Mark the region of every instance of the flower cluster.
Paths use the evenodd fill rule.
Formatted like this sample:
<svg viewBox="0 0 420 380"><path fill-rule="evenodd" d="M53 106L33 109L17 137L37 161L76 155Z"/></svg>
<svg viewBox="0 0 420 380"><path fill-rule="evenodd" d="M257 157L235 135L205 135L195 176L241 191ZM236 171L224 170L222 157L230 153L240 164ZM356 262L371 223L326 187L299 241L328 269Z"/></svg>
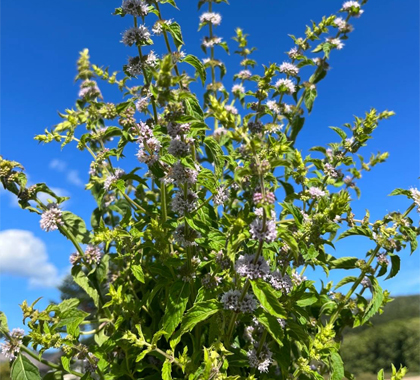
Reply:
<svg viewBox="0 0 420 380"><path fill-rule="evenodd" d="M257 259L255 254L246 254L240 256L237 260L235 264L235 270L240 276L245 277L250 279L265 278L270 272L270 268L267 262L261 254Z"/></svg>
<svg viewBox="0 0 420 380"><path fill-rule="evenodd" d="M109 190L113 184L119 180L125 173L124 170L120 169L121 168L116 168L114 171L114 173L107 176L104 182L104 186L103 184L105 190Z"/></svg>
<svg viewBox="0 0 420 380"><path fill-rule="evenodd" d="M146 2L142 0L124 0L121 7L124 13L129 14L133 16L138 16L143 17L147 15L149 11L148 6Z"/></svg>
<svg viewBox="0 0 420 380"><path fill-rule="evenodd" d="M276 83L275 86L279 92L284 92L290 94L292 94L296 92L296 87L293 81L287 78L281 78L283 79L279 79Z"/></svg>
<svg viewBox="0 0 420 380"><path fill-rule="evenodd" d="M260 240L268 242L272 242L276 240L277 236L276 223L276 216L274 211L272 211L271 219L264 220L264 218L258 217L251 223L250 228L250 232L252 240Z"/></svg>
<svg viewBox="0 0 420 380"><path fill-rule="evenodd" d="M273 364L272 353L266 344L263 345L262 350L258 350L258 343L254 344L257 349L253 348L247 354L249 362L250 367L258 369L258 371L268 373L270 365Z"/></svg>
<svg viewBox="0 0 420 380"><path fill-rule="evenodd" d="M226 310L230 310L236 312L248 313L252 313L257 307L257 302L254 297L250 294L245 294L241 301L241 291L237 290L230 290L222 295L221 300Z"/></svg>
<svg viewBox="0 0 420 380"><path fill-rule="evenodd" d="M203 13L200 17L200 23L202 24L209 23L215 26L216 26L220 25L222 18L220 14L212 12L205 12L207 13Z"/></svg>
<svg viewBox="0 0 420 380"><path fill-rule="evenodd" d="M127 30L123 33L122 41L121 42L128 46L133 46L134 44L143 45L147 43L150 38L151 34L147 27L143 25L139 25L138 27L133 27Z"/></svg>
<svg viewBox="0 0 420 380"><path fill-rule="evenodd" d="M60 225L64 225L64 222L62 212L58 207L58 205L54 203L47 205L47 210L42 213L40 220L40 228L47 232L53 231L58 229Z"/></svg>
<svg viewBox="0 0 420 380"><path fill-rule="evenodd" d="M4 343L1 344L1 351L3 355L11 361L15 359L19 353L20 351L20 347L22 343L22 339L24 335L24 330L19 328L15 328L9 333L10 337L10 340L8 340Z"/></svg>
<svg viewBox="0 0 420 380"><path fill-rule="evenodd" d="M280 66L279 68L280 72L284 73L291 76L297 76L299 72L299 68L295 65L291 63L287 62L283 62Z"/></svg>
<svg viewBox="0 0 420 380"><path fill-rule="evenodd" d="M174 212L182 216L191 212L195 209L198 197L196 193L189 189L188 189L186 195L182 192L177 192L171 203L171 207Z"/></svg>
<svg viewBox="0 0 420 380"><path fill-rule="evenodd" d="M224 205L225 203L229 198L229 193L228 189L221 187L219 188L218 188L216 193L213 198L213 201L214 205L218 206L220 205Z"/></svg>

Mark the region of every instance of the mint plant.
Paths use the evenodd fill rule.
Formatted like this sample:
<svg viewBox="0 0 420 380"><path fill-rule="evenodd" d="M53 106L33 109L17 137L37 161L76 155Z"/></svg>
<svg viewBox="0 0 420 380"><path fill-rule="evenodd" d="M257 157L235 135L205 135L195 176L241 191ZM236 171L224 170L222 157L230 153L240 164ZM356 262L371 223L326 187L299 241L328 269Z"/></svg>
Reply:
<svg viewBox="0 0 420 380"><path fill-rule="evenodd" d="M68 299L39 311L34 303L23 302L21 306L28 334L19 329L9 330L5 315L1 314L1 331L6 340L1 351L11 360L11 379L41 379L28 355L52 368L43 379L62 379L67 373L81 379L325 379L354 378L339 355L343 329L364 325L391 300L389 292L380 288L378 277L398 275L401 249L416 250L418 230L409 214L420 205L419 189L397 189L390 195L403 195L408 199L406 212L389 212L381 220L371 221L368 213L356 217L351 206L360 192L358 181L362 173L387 160L388 153L379 153L366 160L360 153L381 121L392 116L393 112L372 109L343 128L333 127L337 140L311 149L312 154L304 157L296 141L318 97L318 83L327 76L330 57L343 48L353 30L351 20L362 15L366 1L346 1L338 12L308 26L301 38L292 36L293 44L282 63L263 66L261 74L246 35L240 28L234 38L241 61L230 92L223 84L227 69L219 56L229 52L228 44L215 33L223 18L214 9L227 0L199 0L199 31L205 31L202 44L205 59L186 53L179 23L164 18L165 6L177 7L174 0L126 0L113 13L127 24L121 41L132 55L120 73L91 64L88 49L81 52L77 65L80 94L73 108L60 113L61 122L35 139L40 142L74 146L92 158L87 187L97 204L88 223L60 206L67 198L58 196L44 182L29 187L22 164L0 158L0 177L4 188L18 196L20 207L38 215L43 231L61 234L73 243L75 251L70 257L72 278L86 293L96 307L89 313L78 308L79 299ZM373 243L364 260L332 253L335 241L354 235L364 236ZM359 276L347 276L337 283L320 284L304 275L307 268L321 267L327 275L335 269L358 269ZM100 88L108 83L121 91L122 101L117 104L105 101ZM118 162L133 154L126 149L134 143L138 165L128 172L118 167ZM47 362L41 355L50 348L60 349L63 354L59 363ZM165 39L166 52L154 52L150 47L157 38ZM193 81L204 85L203 97L198 97L189 87ZM393 368L393 379L401 379L407 370ZM50 196L48 205L40 200L40 192ZM344 295L337 290L346 284L351 288Z"/></svg>

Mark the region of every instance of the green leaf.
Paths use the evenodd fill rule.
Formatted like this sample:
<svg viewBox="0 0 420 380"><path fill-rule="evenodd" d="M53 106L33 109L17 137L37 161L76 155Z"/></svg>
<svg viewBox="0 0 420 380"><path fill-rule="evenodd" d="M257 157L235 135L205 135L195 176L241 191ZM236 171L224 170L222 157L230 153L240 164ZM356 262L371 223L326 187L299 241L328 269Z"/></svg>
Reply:
<svg viewBox="0 0 420 380"><path fill-rule="evenodd" d="M218 312L222 307L221 303L216 300L208 300L206 301L198 302L194 304L192 308L189 309L183 318L182 321L180 330L176 333L174 338L171 342L171 347L175 347L179 343L181 336L185 333L190 331L199 323L207 319L211 316Z"/></svg>
<svg viewBox="0 0 420 380"><path fill-rule="evenodd" d="M382 290L376 278L372 276L369 276L370 280L371 280L373 292L372 293L372 298L367 307L365 311L365 314L363 315L362 324L366 323L371 317L377 313L382 305L383 299L384 298Z"/></svg>
<svg viewBox="0 0 420 380"><path fill-rule="evenodd" d="M340 128L336 127L329 127L333 130L343 139L341 140L345 140L347 137L346 133Z"/></svg>
<svg viewBox="0 0 420 380"><path fill-rule="evenodd" d="M394 254L389 254L389 256L391 260L392 265L391 270L386 279L389 279L395 277L398 273L400 269L400 261L401 263L400 257Z"/></svg>
<svg viewBox="0 0 420 380"><path fill-rule="evenodd" d="M72 234L75 238L77 242L82 243L89 243L89 233L86 227L86 225L83 219L68 211L64 211L62 214L64 222L67 228Z"/></svg>
<svg viewBox="0 0 420 380"><path fill-rule="evenodd" d="M391 196L400 195L404 195L411 198L411 192L408 190L403 189L399 188L398 188L394 190L388 195Z"/></svg>
<svg viewBox="0 0 420 380"><path fill-rule="evenodd" d="M314 294L308 293L304 293L296 302L297 305L301 307L304 307L309 306L317 302L318 300L317 296Z"/></svg>
<svg viewBox="0 0 420 380"><path fill-rule="evenodd" d="M60 315L60 320L57 325L57 328L63 327L65 326L69 335L78 335L78 327L80 324L89 314L79 309L69 309Z"/></svg>
<svg viewBox="0 0 420 380"><path fill-rule="evenodd" d="M266 328L268 332L272 337L279 345L281 347L283 346L283 342L282 342L284 335L283 331L276 317L274 317L265 311L259 308L256 312L256 316L259 322Z"/></svg>
<svg viewBox="0 0 420 380"><path fill-rule="evenodd" d="M314 100L316 99L317 95L317 91L315 86L313 86L314 88L307 88L304 94L304 102L309 114L311 113L313 106Z"/></svg>
<svg viewBox="0 0 420 380"><path fill-rule="evenodd" d="M5 331L7 332L9 330L8 325L7 318L4 312L0 311L0 335L1 337L1 332Z"/></svg>
<svg viewBox="0 0 420 380"><path fill-rule="evenodd" d="M215 164L215 168L216 174L217 175L219 176L222 172L223 168L222 169L222 164L221 157L223 157L223 151L220 146L217 142L213 137L206 137L204 140L207 155L210 162Z"/></svg>
<svg viewBox="0 0 420 380"><path fill-rule="evenodd" d="M343 258L336 259L331 261L330 263L331 269L354 269L357 261L359 260L355 257L341 257Z"/></svg>
<svg viewBox="0 0 420 380"><path fill-rule="evenodd" d="M280 303L277 298L269 284L259 280L252 280L251 283L252 288L255 295L259 301L262 307L271 315L278 318L286 318L286 312L284 308Z"/></svg>
<svg viewBox="0 0 420 380"><path fill-rule="evenodd" d="M337 239L337 241L349 236L365 236L369 238L372 238L372 231L367 227L355 226L342 233Z"/></svg>
<svg viewBox="0 0 420 380"><path fill-rule="evenodd" d="M184 44L182 36L181 29L180 25L176 22L172 22L168 27L168 29L173 38L175 45L178 48L182 45ZM163 25L167 25L166 23Z"/></svg>
<svg viewBox="0 0 420 380"><path fill-rule="evenodd" d="M293 143L295 141L300 131L303 127L305 120L305 118L298 116L296 117L295 117L291 123L292 130L291 132L290 139Z"/></svg>
<svg viewBox="0 0 420 380"><path fill-rule="evenodd" d="M17 358L14 362L11 369L11 380L40 380L41 378L37 367L26 357L21 354L19 354Z"/></svg>
<svg viewBox="0 0 420 380"><path fill-rule="evenodd" d="M331 355L331 365L332 369L331 380L342 380L345 376L344 369L344 365L341 357L337 352L333 352Z"/></svg>
<svg viewBox="0 0 420 380"><path fill-rule="evenodd" d="M377 379L380 380L385 380L384 375L384 370L382 369L378 372Z"/></svg>
<svg viewBox="0 0 420 380"><path fill-rule="evenodd" d="M96 307L97 306L99 305L99 295L96 289L91 286L89 282L89 280L85 273L83 271L81 267L75 266L74 266L71 271L73 278L74 281L91 297Z"/></svg>
<svg viewBox="0 0 420 380"><path fill-rule="evenodd" d="M200 78L202 82L203 86L206 80L206 71L204 66L202 63L196 56L192 55L188 55L181 61L187 63L194 67L196 71L196 73Z"/></svg>
<svg viewBox="0 0 420 380"><path fill-rule="evenodd" d="M145 283L144 276L144 274L141 266L139 265L132 265L131 268L131 270L136 279L142 283Z"/></svg>
<svg viewBox="0 0 420 380"><path fill-rule="evenodd" d="M186 308L190 292L190 284L186 282L181 281L177 281L171 286L168 297L166 301L166 308L162 323L162 329L166 332L165 336L167 340L173 333L181 321L184 312Z"/></svg>
<svg viewBox="0 0 420 380"><path fill-rule="evenodd" d="M353 276L349 276L345 277L341 280L338 283L335 287L335 291L336 290L342 286L343 286L349 283L355 282L357 279L357 277Z"/></svg>
<svg viewBox="0 0 420 380"><path fill-rule="evenodd" d="M172 365L168 358L166 359L162 367L162 379L165 380L172 380L172 374L171 376L172 369Z"/></svg>

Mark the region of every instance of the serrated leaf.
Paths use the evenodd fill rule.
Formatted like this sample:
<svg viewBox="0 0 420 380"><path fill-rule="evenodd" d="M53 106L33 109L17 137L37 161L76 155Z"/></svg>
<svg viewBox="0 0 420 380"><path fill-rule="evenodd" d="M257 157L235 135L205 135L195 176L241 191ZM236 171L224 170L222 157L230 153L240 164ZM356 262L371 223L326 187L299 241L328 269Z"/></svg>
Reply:
<svg viewBox="0 0 420 380"><path fill-rule="evenodd" d="M259 301L262 307L271 315L278 318L286 318L287 313L284 308L280 303L277 298L272 289L268 284L262 281L256 280L251 280L251 284L254 294Z"/></svg>
<svg viewBox="0 0 420 380"><path fill-rule="evenodd" d="M386 280L394 277L397 275L400 269L400 261L401 263L400 257L394 254L389 254L389 256L391 260L391 264L392 264L390 272L386 278Z"/></svg>
<svg viewBox="0 0 420 380"><path fill-rule="evenodd" d="M172 366L171 362L167 359L166 359L162 367L162 379L165 380L172 380L172 376L171 374L172 370Z"/></svg>
<svg viewBox="0 0 420 380"><path fill-rule="evenodd" d="M144 274L141 266L139 265L132 265L131 268L131 270L136 279L142 283L145 283L144 276Z"/></svg>
<svg viewBox="0 0 420 380"><path fill-rule="evenodd" d="M60 320L57 325L57 328L66 327L68 334L73 335L78 335L78 327L80 324L89 314L79 309L69 309L60 315Z"/></svg>
<svg viewBox="0 0 420 380"><path fill-rule="evenodd" d="M180 25L176 22L172 22L168 27L168 29L173 38L175 45L178 48L184 44L182 36L181 29Z"/></svg>
<svg viewBox="0 0 420 380"><path fill-rule="evenodd" d="M341 287L349 283L355 282L357 279L357 277L353 276L347 276L340 280L336 286L335 285L335 290L336 290Z"/></svg>
<svg viewBox="0 0 420 380"><path fill-rule="evenodd" d="M340 128L336 127L331 127L329 128L333 130L343 139L341 140L345 140L347 137L346 133Z"/></svg>
<svg viewBox="0 0 420 380"><path fill-rule="evenodd" d="M11 380L40 380L41 378L37 367L26 357L21 354L20 353L12 365L11 372Z"/></svg>
<svg viewBox="0 0 420 380"><path fill-rule="evenodd" d="M331 355L331 365L332 369L331 380L341 380L345 377L344 370L344 365L341 357L337 352L333 352Z"/></svg>
<svg viewBox="0 0 420 380"><path fill-rule="evenodd" d="M272 337L279 345L282 348L283 344L282 340L284 336L283 330L281 326L276 317L273 316L264 310L260 309L259 308L256 312L256 316L259 322L266 328L268 332Z"/></svg>
<svg viewBox="0 0 420 380"><path fill-rule="evenodd" d="M96 307L97 306L99 305L99 295L96 289L91 286L88 278L81 268L77 266L74 266L71 271L73 278L74 281L91 297Z"/></svg>
<svg viewBox="0 0 420 380"><path fill-rule="evenodd" d="M166 307L162 322L162 329L166 332L165 336L167 340L173 333L181 321L184 312L186 308L190 292L190 285L188 282L178 281L171 286L168 297L166 301Z"/></svg>
<svg viewBox="0 0 420 380"><path fill-rule="evenodd" d="M63 220L67 228L72 234L75 238L77 242L82 243L89 243L89 233L86 227L84 220L78 216L68 211L63 211L62 216Z"/></svg>
<svg viewBox="0 0 420 380"><path fill-rule="evenodd" d="M206 301L198 302L194 304L192 308L189 309L183 318L182 321L180 330L176 333L174 338L171 342L171 347L175 347L180 340L181 336L185 333L190 331L199 323L207 319L211 316L218 312L222 307L221 303L216 300L208 300Z"/></svg>
<svg viewBox="0 0 420 380"><path fill-rule="evenodd" d="M196 71L196 73L200 78L202 82L203 86L206 80L206 72L205 68L203 64L196 56L192 55L188 55L181 61L187 63L194 67Z"/></svg>
<svg viewBox="0 0 420 380"><path fill-rule="evenodd" d="M378 312L382 304L383 300L383 293L381 288L376 278L372 276L368 276L371 281L372 285L372 298L367 307L363 316L362 323L363 324L367 322L370 318Z"/></svg>
<svg viewBox="0 0 420 380"><path fill-rule="evenodd" d="M341 257L343 258L336 259L331 261L330 263L331 269L354 269L355 265L358 260L356 257Z"/></svg>

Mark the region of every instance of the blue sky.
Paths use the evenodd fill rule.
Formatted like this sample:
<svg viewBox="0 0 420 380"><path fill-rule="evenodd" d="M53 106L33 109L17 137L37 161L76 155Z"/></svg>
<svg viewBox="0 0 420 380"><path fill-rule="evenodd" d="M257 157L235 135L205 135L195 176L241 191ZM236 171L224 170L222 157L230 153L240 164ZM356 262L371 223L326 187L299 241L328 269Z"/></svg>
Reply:
<svg viewBox="0 0 420 380"><path fill-rule="evenodd" d="M85 0L45 0L40 3L27 0L2 2L1 39L1 155L23 163L32 183L45 182L70 198L65 207L88 220L93 202L83 184L87 182L90 159L87 153L77 151L74 145L61 150L59 144L39 145L32 137L59 122L57 112L73 106L79 88L73 83L77 53L86 47L90 49L92 62L119 70L133 51L119 43L123 30L130 26L128 18L112 17L111 12L121 4L115 1ZM363 217L365 209L370 209L373 220L394 209L404 211L409 204L406 199L386 196L396 187L418 186L419 160L418 152L419 136L419 4L417 0L370 0L363 16L353 22L355 29L343 50L332 53L331 68L326 79L320 83L314 109L298 140L298 147L306 152L309 147L336 141L336 134L327 128L352 121L353 115L361 116L373 106L379 110L392 109L397 115L379 126L369 144L362 152L366 156L379 151L391 152L388 162L375 168L359 182L363 197L353 205L357 215ZM40 229L38 216L19 209L9 196L1 190L1 234L7 243L7 256L1 268L1 309L8 314L11 326L21 326L21 314L18 306L25 298L30 302L43 295L41 306L60 295L53 286L69 269L68 257L73 248L58 232L46 233ZM248 33L250 45L258 48L254 55L259 65L274 62L280 63L288 57L283 53L293 46L288 34L302 35L306 24L336 11L341 5L340 1L287 0L232 0L230 6L223 4L215 8L223 17L222 25L217 29L217 34L224 37L233 51L235 47L231 37L238 26ZM165 18L173 18L181 24L186 45L184 51L205 58L199 46L205 32L197 33L198 17L195 0L178 0L179 12L166 5L161 8ZM401 275L383 285L395 295L420 293L420 263L418 254L403 252ZM357 238L338 243L335 255L363 257L370 244ZM238 71L239 56L228 56L221 50L216 53L228 66L228 78ZM108 101L119 101L118 94L102 85L102 91ZM317 279L318 274L307 271L308 278ZM162 53L161 40L153 48ZM129 167L134 161L130 158L121 167ZM231 85L229 78L226 87Z"/></svg>

